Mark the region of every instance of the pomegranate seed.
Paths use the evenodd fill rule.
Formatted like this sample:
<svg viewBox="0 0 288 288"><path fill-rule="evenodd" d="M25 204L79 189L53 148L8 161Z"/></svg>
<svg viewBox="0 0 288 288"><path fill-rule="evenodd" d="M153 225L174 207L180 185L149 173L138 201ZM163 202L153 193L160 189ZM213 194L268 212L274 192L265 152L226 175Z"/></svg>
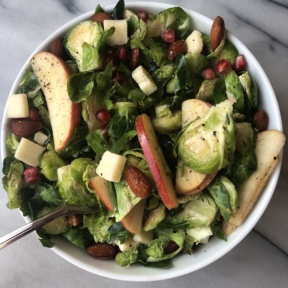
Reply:
<svg viewBox="0 0 288 288"><path fill-rule="evenodd" d="M117 67L119 63L119 58L111 53L109 53L105 55L102 65L103 68L107 68L106 67L112 60L113 64L113 67Z"/></svg>
<svg viewBox="0 0 288 288"><path fill-rule="evenodd" d="M41 176L39 172L38 168L34 167L30 167L23 171L24 179L25 183L28 184L33 183L37 183L41 181Z"/></svg>
<svg viewBox="0 0 288 288"><path fill-rule="evenodd" d="M217 73L221 74L222 75L226 74L230 71L231 67L231 65L229 61L225 59L220 59L222 60L219 60L216 66Z"/></svg>
<svg viewBox="0 0 288 288"><path fill-rule="evenodd" d="M118 54L117 52L119 60L123 62L124 63L126 63L128 59L128 53L129 55L128 49L124 46L119 46L118 49Z"/></svg>
<svg viewBox="0 0 288 288"><path fill-rule="evenodd" d="M103 126L101 129L102 135L106 138L109 136L108 131L106 126Z"/></svg>
<svg viewBox="0 0 288 288"><path fill-rule="evenodd" d="M111 115L109 111L105 109L99 109L96 113L96 119L105 125L108 123L111 117Z"/></svg>
<svg viewBox="0 0 288 288"><path fill-rule="evenodd" d="M117 81L119 84L123 83L124 79L124 77L123 73L119 72L120 71L116 71L114 72L113 73L113 79Z"/></svg>
<svg viewBox="0 0 288 288"><path fill-rule="evenodd" d="M38 168L34 167L29 167L23 171L23 175L26 177L29 177L34 176L39 174L39 172Z"/></svg>
<svg viewBox="0 0 288 288"><path fill-rule="evenodd" d="M179 247L179 245L175 242L172 240L171 239L168 243L168 245L164 248L164 252L168 254L176 251Z"/></svg>
<svg viewBox="0 0 288 288"><path fill-rule="evenodd" d="M148 19L148 16L146 12L141 10L142 11L138 11L137 14L137 16L141 19L146 23Z"/></svg>
<svg viewBox="0 0 288 288"><path fill-rule="evenodd" d="M247 68L247 64L245 56L241 54L239 54L235 59L234 67L233 67L236 72L239 72L245 70Z"/></svg>
<svg viewBox="0 0 288 288"><path fill-rule="evenodd" d="M33 107L31 107L29 111L29 116L28 118L34 121L37 121L42 122L42 119L40 114L37 108Z"/></svg>
<svg viewBox="0 0 288 288"><path fill-rule="evenodd" d="M135 48L131 50L130 57L130 66L131 70L132 70L136 69L139 65L140 61L140 50L139 48Z"/></svg>
<svg viewBox="0 0 288 288"><path fill-rule="evenodd" d="M203 70L202 73L202 77L206 80L210 80L215 79L216 75L215 71L211 68L207 68Z"/></svg>
<svg viewBox="0 0 288 288"><path fill-rule="evenodd" d="M175 33L173 29L168 29L170 30L167 30L163 32L162 31L161 37L164 42L169 43L173 43L175 40Z"/></svg>

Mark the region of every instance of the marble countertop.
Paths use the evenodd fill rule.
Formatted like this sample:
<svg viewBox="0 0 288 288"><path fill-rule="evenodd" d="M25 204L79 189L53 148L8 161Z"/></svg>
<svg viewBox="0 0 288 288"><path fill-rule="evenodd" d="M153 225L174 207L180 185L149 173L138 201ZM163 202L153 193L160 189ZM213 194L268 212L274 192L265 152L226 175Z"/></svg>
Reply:
<svg viewBox="0 0 288 288"><path fill-rule="evenodd" d="M86 287L167 287L214 287L253 288L288 287L288 227L287 223L288 215L288 184L288 155L286 145L281 173L273 198L266 211L251 233L235 248L225 256L207 267L185 276L174 279L157 282L143 283L119 282L101 277L82 270L65 261L53 252L42 247L35 234L29 235L5 249L0 251L0 287L6 288L67 287L71 288ZM182 0L174 1L166 0L167 3L188 8L212 18L220 15L225 19L226 27L242 40L247 47L252 51L266 72L276 93L282 116L285 134L288 135L288 83L287 79L288 55L288 0L244 0L240 1L236 0ZM40 43L56 29L68 21L83 13L94 9L98 3L105 7L105 5L115 4L115 1L105 0L44 0L40 1L26 0L0 0L0 37L1 41L0 50L1 59L0 74L0 100L2 104L0 108L2 119L4 104L12 86L13 82L24 63ZM6 208L6 192L0 188L0 237L5 234L23 225L24 221L18 211L11 211Z"/></svg>

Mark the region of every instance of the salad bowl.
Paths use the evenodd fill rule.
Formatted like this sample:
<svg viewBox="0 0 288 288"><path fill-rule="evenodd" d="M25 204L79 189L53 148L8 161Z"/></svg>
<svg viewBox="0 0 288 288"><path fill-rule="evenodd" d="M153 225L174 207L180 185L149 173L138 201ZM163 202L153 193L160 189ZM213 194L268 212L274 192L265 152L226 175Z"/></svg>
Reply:
<svg viewBox="0 0 288 288"><path fill-rule="evenodd" d="M151 269L138 265L133 265L127 268L120 267L111 260L96 260L63 238L53 237L53 241L56 245L51 249L61 257L80 268L95 274L105 277L113 279L129 281L156 281L178 277L193 272L206 266L217 260L226 254L244 239L247 234L251 231L264 212L272 196L279 177L281 160L257 202L245 221L237 230L227 237L227 242L214 237L207 244L199 246L191 255L187 254L179 255L173 259L173 266L167 269ZM273 129L282 131L282 122L276 97L269 81L265 73L256 59L242 42L227 30L227 37L235 46L241 54L245 55L246 59L249 64L248 69L253 78L258 85L260 97L260 107L264 109L268 115L269 120L268 129ZM49 45L53 39L60 38L66 35L67 31L79 23L89 18L95 12L91 11L71 21L60 28L50 36L34 51L21 70L11 90L10 94L14 94L25 74L27 68L30 67L30 59L38 52L48 50ZM148 11L156 14L173 6L161 3L154 3L134 2L125 4L127 9ZM185 10L191 17L193 28L198 30L204 33L209 34L213 21L210 19L193 11ZM6 106L2 127L1 144L2 158L4 159L9 153L6 146L7 132L7 108ZM104 11L111 11L114 7L104 7ZM30 217L25 217L25 221L30 221Z"/></svg>

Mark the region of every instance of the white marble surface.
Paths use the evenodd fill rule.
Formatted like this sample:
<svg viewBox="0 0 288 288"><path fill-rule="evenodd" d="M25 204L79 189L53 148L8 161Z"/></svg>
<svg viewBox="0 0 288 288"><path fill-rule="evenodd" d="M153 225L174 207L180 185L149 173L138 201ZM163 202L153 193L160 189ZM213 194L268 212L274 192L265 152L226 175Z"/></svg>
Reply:
<svg viewBox="0 0 288 288"><path fill-rule="evenodd" d="M82 287L169 287L223 287L243 288L248 287L275 287L280 288L288 287L288 227L287 223L288 215L288 164L287 145L286 145L280 178L275 193L267 210L251 233L234 249L221 259L205 268L185 276L173 280L147 283L118 282L91 274L76 267L60 258L50 250L43 248L35 235L30 235L8 247L0 251L0 287L6 288L63 287L75 288ZM288 0L212 0L180 0L176 1L166 0L165 2L185 7L213 18L220 14L225 20L226 27L244 42L256 57L266 72L275 90L281 110L285 134L288 135L288 94L287 68L288 64ZM98 2L103 6L116 3L110 0L73 0L43 0L39 1L27 0L0 0L0 55L1 59L0 74L1 119L3 114L4 104L14 80L26 60L40 43L56 29L66 22L83 13L94 9ZM24 221L18 211L11 211L6 208L6 192L0 188L0 232L1 236L23 225Z"/></svg>

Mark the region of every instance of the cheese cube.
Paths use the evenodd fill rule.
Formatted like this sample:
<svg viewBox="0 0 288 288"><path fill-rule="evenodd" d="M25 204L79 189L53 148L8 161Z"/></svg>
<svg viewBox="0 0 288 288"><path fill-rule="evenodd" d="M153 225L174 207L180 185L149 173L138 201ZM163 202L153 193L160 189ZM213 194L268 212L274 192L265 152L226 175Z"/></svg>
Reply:
<svg viewBox="0 0 288 288"><path fill-rule="evenodd" d="M9 95L7 102L7 117L10 118L25 118L29 116L29 109L27 95L25 94L11 94L13 95Z"/></svg>
<svg viewBox="0 0 288 288"><path fill-rule="evenodd" d="M106 151L103 155L97 168L96 169L96 173L100 176L108 181L115 182L119 182L121 179L124 168L127 160L125 156L124 156Z"/></svg>
<svg viewBox="0 0 288 288"><path fill-rule="evenodd" d="M187 45L187 53L191 53L191 55L198 55L202 52L203 46L203 41L201 32L194 30L186 39L185 41Z"/></svg>
<svg viewBox="0 0 288 288"><path fill-rule="evenodd" d="M34 141L43 146L45 144L49 137L45 134L44 133L39 131L40 132L36 132L34 136Z"/></svg>
<svg viewBox="0 0 288 288"><path fill-rule="evenodd" d="M127 20L125 19L121 20L104 20L103 22L103 26L105 31L108 30L113 27L115 28L114 34L108 37L106 42L108 46L122 45L126 44L128 41L129 40L128 35L128 27Z"/></svg>
<svg viewBox="0 0 288 288"><path fill-rule="evenodd" d="M22 137L18 146L15 152L15 158L31 166L36 167L39 165L39 158L45 149L45 148L27 139Z"/></svg>
<svg viewBox="0 0 288 288"><path fill-rule="evenodd" d="M133 247L137 247L141 244L136 242L135 242L131 236L128 236L125 242L124 243L120 243L120 241L118 240L115 241L115 243L119 248L121 252L129 250Z"/></svg>
<svg viewBox="0 0 288 288"><path fill-rule="evenodd" d="M153 80L151 75L147 72L143 66L139 66L134 70L132 72L132 78L136 81L139 86L140 89L148 96L157 90L157 87Z"/></svg>

